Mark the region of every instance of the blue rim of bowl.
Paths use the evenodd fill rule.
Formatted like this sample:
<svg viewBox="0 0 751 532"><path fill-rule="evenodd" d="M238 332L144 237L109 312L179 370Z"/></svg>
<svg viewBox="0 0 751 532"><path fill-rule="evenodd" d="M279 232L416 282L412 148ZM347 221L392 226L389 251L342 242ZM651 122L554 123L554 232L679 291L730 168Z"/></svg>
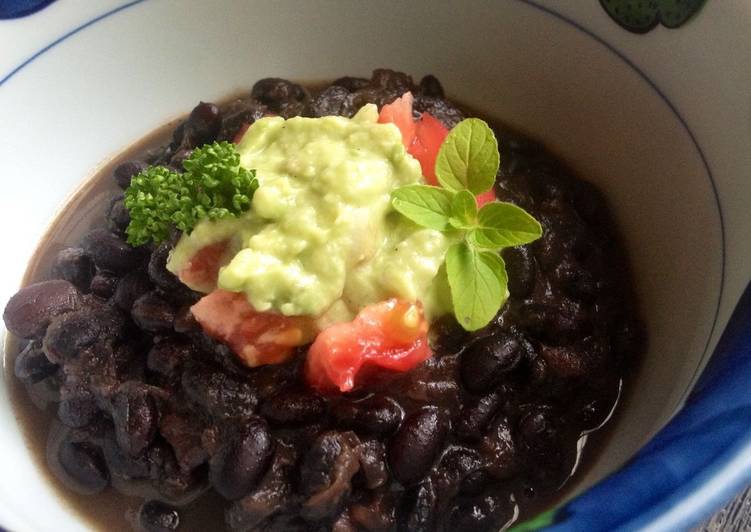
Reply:
<svg viewBox="0 0 751 532"><path fill-rule="evenodd" d="M751 466L751 411L748 416L748 431L744 434L722 432L719 438L713 433L713 446L720 442L724 453L715 453L714 460L702 463L698 469L684 467L683 472L692 471L690 476L672 475L676 462L695 449L691 427L692 419L698 416L706 422L707 408L713 413L727 413L730 404L737 405L740 394L732 396L733 401L716 403L708 400L729 388L725 380L719 383L710 376L722 375L726 378L742 378L743 372L737 371L740 360L751 347L751 330L745 330L743 319L751 320L751 284L740 301L713 357L681 412L623 468L573 500L550 513L551 531L634 529L675 530L664 526L687 526L698 521L727 498L751 477L751 467L744 467L739 474L726 471L739 461ZM710 182L718 214L721 242L721 269L717 305L702 357L706 357L710 342L717 326L720 305L724 292L726 259L724 218L715 180L705 155L688 124L676 107L652 79L622 52L598 35L567 16L532 0L517 0L562 22L590 37L615 55L642 78L669 108L689 136L702 162ZM41 55L87 28L146 0L132 0L105 12L77 26L34 53L0 78L0 88ZM644 477L665 488L660 482L666 475L679 481L662 490L657 499L652 495L638 505L633 502L634 488L646 492ZM678 502L702 491L703 486L709 488L688 510L666 523L661 523ZM623 511L614 513L613 494L625 495L620 500ZM658 456L659 460L650 464L650 455ZM639 478L638 487L632 484L635 476ZM602 520L607 514L611 517L607 524ZM747 365L751 377L751 356ZM697 430L707 426L703 423Z"/></svg>

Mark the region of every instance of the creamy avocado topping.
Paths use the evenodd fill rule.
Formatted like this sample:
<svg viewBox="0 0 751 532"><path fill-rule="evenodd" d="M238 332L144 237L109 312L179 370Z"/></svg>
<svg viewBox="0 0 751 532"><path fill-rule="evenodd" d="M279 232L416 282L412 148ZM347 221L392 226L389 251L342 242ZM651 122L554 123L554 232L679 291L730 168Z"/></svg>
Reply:
<svg viewBox="0 0 751 532"><path fill-rule="evenodd" d="M237 147L242 168L254 169L258 183L250 210L235 218L200 221L191 233L183 235L172 254L167 268L178 274L197 251L209 244L229 240L232 259L219 271L218 288L243 293L256 311L276 311L286 315L305 315L319 317L328 322L349 320L362 307L392 297L424 301L429 316L443 311L431 286L452 240L440 231L421 227L392 210L390 193L398 187L423 181L420 165L404 148L400 131L392 124L378 124L378 110L373 104L364 106L352 119L334 116L319 118L296 118L266 117L252 124Z"/></svg>

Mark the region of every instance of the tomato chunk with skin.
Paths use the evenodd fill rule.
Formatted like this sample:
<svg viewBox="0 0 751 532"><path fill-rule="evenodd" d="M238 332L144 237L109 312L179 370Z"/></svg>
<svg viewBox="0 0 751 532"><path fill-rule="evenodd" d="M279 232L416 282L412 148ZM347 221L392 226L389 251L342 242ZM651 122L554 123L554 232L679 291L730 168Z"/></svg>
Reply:
<svg viewBox="0 0 751 532"><path fill-rule="evenodd" d="M390 104L384 105L379 114L378 123L392 123L397 126L402 135L402 140L404 145L408 150L414 138L416 126L412 114L413 97L411 92L407 92Z"/></svg>
<svg viewBox="0 0 751 532"><path fill-rule="evenodd" d="M428 326L421 304L392 299L363 308L353 321L330 326L321 332L309 349L306 361L306 377L311 386L321 391L349 391L355 386L357 374L367 364L401 372L408 371L432 356L427 337Z"/></svg>
<svg viewBox="0 0 751 532"><path fill-rule="evenodd" d="M206 293L212 291L216 286L219 270L225 262L227 249L229 244L228 241L222 241L217 243L206 246L202 248L191 257L185 266L179 273L179 279L185 284L195 290Z"/></svg>
<svg viewBox="0 0 751 532"><path fill-rule="evenodd" d="M384 105L379 114L379 123L394 123L401 132L404 145L408 152L420 162L423 174L428 184L438 185L434 169L437 155L441 145L448 134L448 129L438 120L428 113L423 113L417 121L413 118L413 97L410 92L406 92L392 103Z"/></svg>
<svg viewBox="0 0 751 532"><path fill-rule="evenodd" d="M478 207L481 207L487 203L495 201L497 199L495 193L493 189L489 190L476 196L476 200Z"/></svg>
<svg viewBox="0 0 751 532"><path fill-rule="evenodd" d="M440 121L428 113L422 113L420 119L416 122L415 131L415 135L407 151L420 162L423 174L428 184L437 186L438 182L435 173L435 165L438 152L449 131Z"/></svg>
<svg viewBox="0 0 751 532"><path fill-rule="evenodd" d="M315 335L315 326L313 320L303 317L289 317L269 312L257 312L249 304L244 294L220 290L216 290L201 299L191 307L191 312L206 333L213 338L228 345L244 364L250 367L281 363L289 359L295 347L309 343Z"/></svg>

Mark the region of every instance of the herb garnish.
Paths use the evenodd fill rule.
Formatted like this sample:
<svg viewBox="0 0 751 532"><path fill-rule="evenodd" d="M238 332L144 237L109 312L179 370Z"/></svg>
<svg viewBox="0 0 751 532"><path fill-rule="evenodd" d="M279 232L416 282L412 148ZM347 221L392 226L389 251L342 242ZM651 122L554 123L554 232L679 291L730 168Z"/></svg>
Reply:
<svg viewBox="0 0 751 532"><path fill-rule="evenodd" d="M487 123L479 119L471 118L464 120L452 129L443 143L437 156L435 170L441 187L425 185L409 185L395 189L392 193L392 205L400 213L419 225L460 237L459 242L452 244L447 251L445 265L455 316L463 328L472 331L482 328L490 322L508 298L508 281L504 263L499 253L503 248L526 244L542 236L542 227L530 214L514 204L498 201L488 203L478 210L475 196L492 189L500 162L497 140Z"/></svg>
<svg viewBox="0 0 751 532"><path fill-rule="evenodd" d="M135 246L144 244L151 240L158 243L167 239L170 231L174 227L188 234L202 218L214 220L236 216L249 209L253 194L258 187L254 170L248 170L240 166L240 157L233 144L225 141L205 145L195 149L183 163L184 173L178 173L162 166L153 166L134 176L125 194L125 205L130 214L131 220L126 230L128 242Z"/></svg>

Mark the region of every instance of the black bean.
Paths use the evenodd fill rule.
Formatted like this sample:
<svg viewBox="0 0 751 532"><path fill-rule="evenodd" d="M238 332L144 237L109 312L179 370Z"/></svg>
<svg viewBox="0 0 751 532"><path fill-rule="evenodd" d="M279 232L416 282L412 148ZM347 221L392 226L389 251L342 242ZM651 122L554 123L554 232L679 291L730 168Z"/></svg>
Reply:
<svg viewBox="0 0 751 532"><path fill-rule="evenodd" d="M354 522L362 528L368 531L387 531L394 530L396 523L396 507L393 495L388 493L376 493L371 498L350 506L350 513Z"/></svg>
<svg viewBox="0 0 751 532"><path fill-rule="evenodd" d="M446 421L435 407L425 407L406 417L401 426L389 443L388 452L388 460L392 473L397 480L404 485L410 485L419 481L429 470L438 452L441 448L447 431Z"/></svg>
<svg viewBox="0 0 751 532"><path fill-rule="evenodd" d="M117 166L113 173L113 177L120 188L125 189L129 186L132 178L133 177L147 168L147 164L141 161L128 161Z"/></svg>
<svg viewBox="0 0 751 532"><path fill-rule="evenodd" d="M152 289L152 286L149 278L143 270L135 270L128 273L118 282L117 287L113 296L113 302L122 310L127 313L130 313L134 303L137 299Z"/></svg>
<svg viewBox="0 0 751 532"><path fill-rule="evenodd" d="M389 477L386 464L386 449L383 443L374 439L362 441L358 448L360 467L368 489L373 490L383 485L387 482Z"/></svg>
<svg viewBox="0 0 751 532"><path fill-rule="evenodd" d="M519 363L522 357L523 349L516 337L508 334L500 333L481 338L469 346L461 355L461 373L462 381L467 389L474 392L483 392L487 391L497 384L502 375L514 369Z"/></svg>
<svg viewBox="0 0 751 532"><path fill-rule="evenodd" d="M117 442L114 431L110 430L105 436L102 448L103 454L106 461L107 467L111 475L125 480L139 480L149 478L151 472L152 464L148 452L136 457L132 457L123 451Z"/></svg>
<svg viewBox="0 0 751 532"><path fill-rule="evenodd" d="M335 86L343 87L350 92L354 92L365 87L369 84L369 80L364 78L353 77L349 76L338 78L332 82L332 85Z"/></svg>
<svg viewBox="0 0 751 532"><path fill-rule="evenodd" d="M108 208L106 217L108 226L111 231L123 237L130 222L130 215L124 204L124 199L122 195L118 195L112 199Z"/></svg>
<svg viewBox="0 0 751 532"><path fill-rule="evenodd" d="M102 298L107 299L113 295L119 282L119 277L107 272L98 272L92 279L90 285L90 289L92 293Z"/></svg>
<svg viewBox="0 0 751 532"><path fill-rule="evenodd" d="M444 98L444 90L439 80L434 76L429 74L422 78L419 84L418 90L421 95L437 98Z"/></svg>
<svg viewBox="0 0 751 532"><path fill-rule="evenodd" d="M236 100L227 104L222 115L222 124L218 139L221 140L233 141L242 130L267 114L268 110L266 106L250 98Z"/></svg>
<svg viewBox="0 0 751 532"><path fill-rule="evenodd" d="M181 382L184 391L189 398L213 417L222 420L249 418L254 411L258 401L256 388L252 383L238 379L228 374L195 364L190 364L184 371Z"/></svg>
<svg viewBox="0 0 751 532"><path fill-rule="evenodd" d="M243 531L260 529L265 530L261 523L270 516L290 507L293 492L291 478L297 458L297 454L292 446L279 442L275 451L267 472L252 493L232 504L225 514L226 523L230 530Z"/></svg>
<svg viewBox="0 0 751 532"><path fill-rule="evenodd" d="M254 418L245 423L240 429L228 438L220 449L210 460L210 480L217 492L227 499L234 500L241 498L250 492L266 470L274 450L274 442L264 421L259 418Z"/></svg>
<svg viewBox="0 0 751 532"><path fill-rule="evenodd" d="M161 375L172 382L178 382L180 378L183 364L194 356L196 356L196 349L192 343L180 339L172 338L167 338L154 344L147 356L147 365L148 369Z"/></svg>
<svg viewBox="0 0 751 532"><path fill-rule="evenodd" d="M515 505L502 495L490 494L463 501L456 507L451 516L446 529L458 532L478 532L498 530L512 518Z"/></svg>
<svg viewBox="0 0 751 532"><path fill-rule="evenodd" d="M415 489L414 494L414 500L406 520L406 530L417 532L430 532L437 529L437 522L439 518L438 511L439 498L435 484L432 478L428 477L421 482Z"/></svg>
<svg viewBox="0 0 751 532"><path fill-rule="evenodd" d="M142 329L146 331L155 333L166 332L172 329L175 317L175 310L172 305L156 292L152 291L145 294L140 297L133 303L131 315L135 323Z"/></svg>
<svg viewBox="0 0 751 532"><path fill-rule="evenodd" d="M170 158L169 164L168 166L176 172L184 172L184 167L183 163L190 157L193 152L193 149L183 148L177 150Z"/></svg>
<svg viewBox="0 0 751 532"><path fill-rule="evenodd" d="M180 524L180 519L178 510L159 501L153 500L144 503L140 508L138 512L138 523L144 532L168 532L177 530Z"/></svg>
<svg viewBox="0 0 751 532"><path fill-rule="evenodd" d="M552 345L567 345L577 338L588 334L592 326L587 310L581 303L565 297L560 297L541 300L527 300L519 312L518 323L537 339Z"/></svg>
<svg viewBox="0 0 751 532"><path fill-rule="evenodd" d="M65 383L61 390L60 402L58 406L58 417L64 425L75 428L84 427L90 424L96 417L99 413L99 407L95 395L90 389L79 382L75 381Z"/></svg>
<svg viewBox="0 0 751 532"><path fill-rule="evenodd" d="M346 88L334 85L325 89L312 100L309 105L309 114L314 117L332 116L330 115L352 116L356 110L352 104L352 99L349 92Z"/></svg>
<svg viewBox="0 0 751 532"><path fill-rule="evenodd" d="M506 417L501 416L497 416L493 421L488 431L481 442L480 449L483 456L486 462L488 472L495 478L501 480L512 477L518 470L519 462L510 423Z"/></svg>
<svg viewBox="0 0 751 532"><path fill-rule="evenodd" d="M266 78L260 80L254 84L251 92L251 96L265 105L272 111L279 112L285 104L303 102L307 97L307 93L301 86L286 80L278 78Z"/></svg>
<svg viewBox="0 0 751 532"><path fill-rule="evenodd" d="M332 412L338 423L342 425L365 433L384 434L392 433L399 425L403 416L402 408L391 398L380 394L376 394L363 399L354 401L350 400L342 400L333 407Z"/></svg>
<svg viewBox="0 0 751 532"><path fill-rule="evenodd" d="M450 129L457 125L461 121L465 118L464 113L445 99L428 96L418 96L414 102L414 111L421 113L427 112L440 121L445 126Z"/></svg>
<svg viewBox="0 0 751 532"><path fill-rule="evenodd" d="M138 266L141 260L142 256L140 251L130 246L114 234L102 228L93 230L83 237L82 246L86 253L91 256L95 264L99 269L121 275L125 274Z"/></svg>
<svg viewBox="0 0 751 532"><path fill-rule="evenodd" d="M147 448L156 435L158 420L158 409L154 399L143 385L135 381L131 381L122 384L117 391L112 399L112 417L115 428L115 433L118 443L123 450L131 456L138 456Z"/></svg>
<svg viewBox="0 0 751 532"><path fill-rule="evenodd" d="M301 516L312 521L320 520L341 510L344 502L351 492L352 488L351 484L353 476L357 473L360 467L359 447L361 443L353 432L328 431L321 434L310 446L300 467L300 478L299 489L307 499L302 505Z"/></svg>
<svg viewBox="0 0 751 532"><path fill-rule="evenodd" d="M166 265L173 246L172 242L165 242L158 246L151 255L148 266L148 273L153 283L164 290L169 291L180 289L181 283L174 274L166 269Z"/></svg>
<svg viewBox="0 0 751 532"><path fill-rule="evenodd" d="M276 395L267 400L261 407L261 414L273 424L282 425L294 425L298 426L314 422L319 421L324 414L326 409L326 403L324 399L319 396L310 393L293 391L287 391Z"/></svg>
<svg viewBox="0 0 751 532"><path fill-rule="evenodd" d="M121 338L125 330L126 325L122 316L115 310L107 306L86 306L78 310L61 315L52 320L44 337L43 348L50 361L60 363L74 359L83 351L97 343Z"/></svg>
<svg viewBox="0 0 751 532"><path fill-rule="evenodd" d="M431 346L433 349L436 357L440 357L457 353L465 346L470 334L464 329L461 326L453 315L447 315L439 318L432 323L430 328L431 340Z"/></svg>
<svg viewBox="0 0 751 532"><path fill-rule="evenodd" d="M23 288L11 297L4 310L3 318L6 326L11 333L22 338L39 338L43 336L52 319L58 315L78 309L82 303L81 294L70 282L62 280L53 280L36 283Z"/></svg>
<svg viewBox="0 0 751 532"><path fill-rule="evenodd" d="M168 413L160 418L159 432L172 448L181 470L190 471L205 463L208 457L207 446L211 446L211 442L204 446L203 437L204 429L207 428L200 416L192 413Z"/></svg>
<svg viewBox="0 0 751 532"><path fill-rule="evenodd" d="M528 297L534 287L536 272L536 263L533 255L528 246L520 246L513 248L507 248L503 250L502 256L505 262L508 278L508 287L512 298L522 299Z"/></svg>
<svg viewBox="0 0 751 532"><path fill-rule="evenodd" d="M53 276L70 282L77 288L83 292L88 292L95 272L93 262L89 256L80 248L67 248L60 251L56 256L52 268Z"/></svg>
<svg viewBox="0 0 751 532"><path fill-rule="evenodd" d="M553 418L551 410L543 407L533 410L523 417L519 425L519 435L526 449L534 452L537 454L543 454L555 447L557 439L557 428Z"/></svg>
<svg viewBox="0 0 751 532"><path fill-rule="evenodd" d="M179 153L180 149L190 149L216 140L221 127L221 113L218 107L214 103L200 102L191 112L187 120L176 129L173 135L173 143L176 153Z"/></svg>
<svg viewBox="0 0 751 532"><path fill-rule="evenodd" d="M17 377L26 383L33 384L38 382L54 374L57 370L58 366L49 361L43 351L40 343L36 342L29 342L22 351L17 354L14 363L14 372Z"/></svg>
<svg viewBox="0 0 751 532"><path fill-rule="evenodd" d="M380 68L373 70L371 78L371 85L382 89L393 89L400 95L408 91L414 90L414 84L411 77L407 74L389 69Z"/></svg>
<svg viewBox="0 0 751 532"><path fill-rule="evenodd" d="M88 494L101 492L109 483L109 473L100 449L88 441L71 441L66 438L60 444L57 454L57 459L63 471L73 485L72 487L78 491Z"/></svg>
<svg viewBox="0 0 751 532"><path fill-rule="evenodd" d="M496 413L501 404L502 398L500 393L494 391L464 406L458 419L455 428L457 435L466 440L475 441L479 440L482 436L483 432Z"/></svg>

